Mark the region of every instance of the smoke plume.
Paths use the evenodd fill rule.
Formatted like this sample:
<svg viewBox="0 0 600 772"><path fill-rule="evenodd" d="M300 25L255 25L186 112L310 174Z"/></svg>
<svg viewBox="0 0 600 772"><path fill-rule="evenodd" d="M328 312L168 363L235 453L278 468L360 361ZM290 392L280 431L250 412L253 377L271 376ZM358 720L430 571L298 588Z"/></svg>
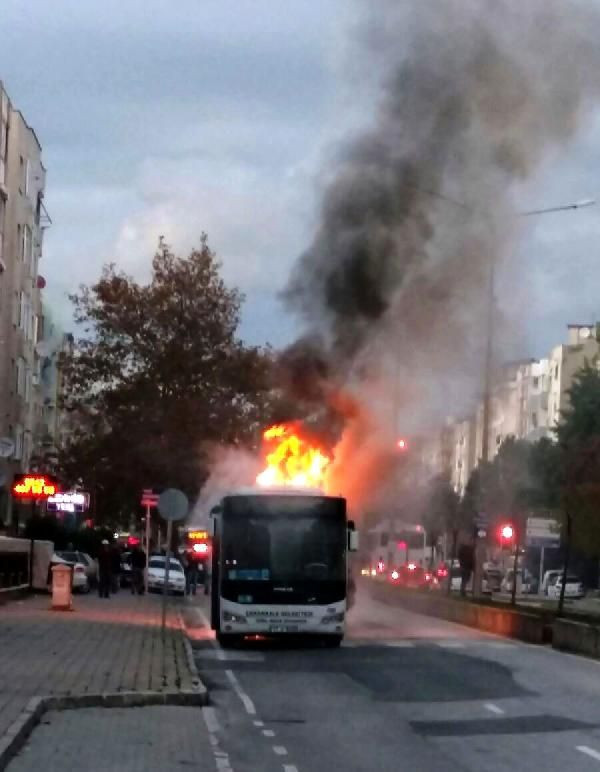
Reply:
<svg viewBox="0 0 600 772"><path fill-rule="evenodd" d="M435 413L463 410L478 388L483 352L487 290L491 264L511 276L514 290L527 280L510 258L523 221L515 216L511 198L516 184L529 178L556 148L564 148L597 98L600 87L600 16L593 2L553 0L380 0L366 4L362 40L367 50L361 62L381 73L380 98L371 126L339 152L332 163L315 236L294 269L285 294L291 307L302 314L311 335L321 341L322 359L329 362L330 394L339 388L352 390L362 404L358 420L341 443L347 459L353 436L365 464L365 427L369 436L397 431L397 420L416 431ZM502 314L503 298L497 298L497 355L519 321ZM386 411L371 399L372 391L393 394L399 382L399 390ZM348 478L356 477L350 462Z"/></svg>

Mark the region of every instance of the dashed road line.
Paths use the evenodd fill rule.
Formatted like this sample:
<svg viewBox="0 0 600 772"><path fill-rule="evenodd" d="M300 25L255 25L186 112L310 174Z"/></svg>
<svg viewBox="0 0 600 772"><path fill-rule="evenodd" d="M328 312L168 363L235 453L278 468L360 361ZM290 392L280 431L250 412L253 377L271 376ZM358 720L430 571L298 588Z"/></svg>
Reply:
<svg viewBox="0 0 600 772"><path fill-rule="evenodd" d="M435 645L441 648L454 649L464 648L465 644L461 642L448 640L449 641L435 641Z"/></svg>
<svg viewBox="0 0 600 772"><path fill-rule="evenodd" d="M587 746L582 745L580 746L576 746L576 750L600 762L600 752L593 749Z"/></svg>
<svg viewBox="0 0 600 772"><path fill-rule="evenodd" d="M273 746L273 750L276 755L278 755L282 756L287 755L287 749L283 746Z"/></svg>
<svg viewBox="0 0 600 772"><path fill-rule="evenodd" d="M219 731L220 727L216 713L215 708L208 706L204 706L202 709L203 717L209 733L215 733Z"/></svg>
<svg viewBox="0 0 600 772"><path fill-rule="evenodd" d="M256 709L253 702L243 689L237 678L232 670L227 669L225 672L226 676L232 685L235 692L240 699L246 711L250 715L256 715Z"/></svg>
<svg viewBox="0 0 600 772"><path fill-rule="evenodd" d="M406 640L402 641L388 641L384 643L385 646L393 648L414 648L415 646L414 642Z"/></svg>
<svg viewBox="0 0 600 772"><path fill-rule="evenodd" d="M268 729L264 729L263 728L262 733L265 737L273 737L275 736L275 732L272 730Z"/></svg>
<svg viewBox="0 0 600 772"><path fill-rule="evenodd" d="M294 765L290 765L284 764L283 767L283 772L298 772L298 768Z"/></svg>
<svg viewBox="0 0 600 772"><path fill-rule="evenodd" d="M497 715L504 715L505 711L503 709L496 705L492 703L485 703L484 708L493 713Z"/></svg>
<svg viewBox="0 0 600 772"><path fill-rule="evenodd" d="M264 722L260 720L254 720L253 723L255 727L262 727L264 726Z"/></svg>
<svg viewBox="0 0 600 772"><path fill-rule="evenodd" d="M209 706L203 706L202 713L208 732L210 745L212 746L213 754L217 770L220 772L233 772L229 759L229 755L220 748L217 734L220 730L220 726L216 714L215 709Z"/></svg>

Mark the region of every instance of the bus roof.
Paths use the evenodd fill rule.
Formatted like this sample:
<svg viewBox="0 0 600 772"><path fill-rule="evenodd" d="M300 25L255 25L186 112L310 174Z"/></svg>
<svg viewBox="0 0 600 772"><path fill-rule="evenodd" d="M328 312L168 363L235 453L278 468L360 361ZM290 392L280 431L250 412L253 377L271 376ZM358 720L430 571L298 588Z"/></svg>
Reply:
<svg viewBox="0 0 600 772"><path fill-rule="evenodd" d="M298 488L287 486L282 486L278 487L250 487L240 488L229 492L222 498L233 496L257 496L280 495L285 495L292 496L296 495L309 496L316 496L332 498L338 498L329 496L319 489L315 488Z"/></svg>

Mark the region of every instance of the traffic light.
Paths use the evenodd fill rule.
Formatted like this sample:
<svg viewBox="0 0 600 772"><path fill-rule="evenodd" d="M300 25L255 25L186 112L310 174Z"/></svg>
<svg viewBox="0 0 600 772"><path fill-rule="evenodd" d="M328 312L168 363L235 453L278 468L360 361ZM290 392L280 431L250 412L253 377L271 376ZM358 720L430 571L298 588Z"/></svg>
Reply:
<svg viewBox="0 0 600 772"><path fill-rule="evenodd" d="M501 527L501 532L502 538L506 540L512 540L514 533L513 525L507 524Z"/></svg>

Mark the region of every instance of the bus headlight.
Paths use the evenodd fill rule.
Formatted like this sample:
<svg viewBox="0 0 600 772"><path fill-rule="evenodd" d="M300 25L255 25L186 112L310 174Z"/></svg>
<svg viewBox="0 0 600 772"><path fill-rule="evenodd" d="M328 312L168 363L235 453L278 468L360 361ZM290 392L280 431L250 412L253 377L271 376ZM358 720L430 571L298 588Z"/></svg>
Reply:
<svg viewBox="0 0 600 772"><path fill-rule="evenodd" d="M223 621L228 622L245 623L247 622L246 617L234 614L233 614L225 610L223 612Z"/></svg>
<svg viewBox="0 0 600 772"><path fill-rule="evenodd" d="M344 621L345 615L344 611L338 613L326 616L321 619L321 624L340 623Z"/></svg>

